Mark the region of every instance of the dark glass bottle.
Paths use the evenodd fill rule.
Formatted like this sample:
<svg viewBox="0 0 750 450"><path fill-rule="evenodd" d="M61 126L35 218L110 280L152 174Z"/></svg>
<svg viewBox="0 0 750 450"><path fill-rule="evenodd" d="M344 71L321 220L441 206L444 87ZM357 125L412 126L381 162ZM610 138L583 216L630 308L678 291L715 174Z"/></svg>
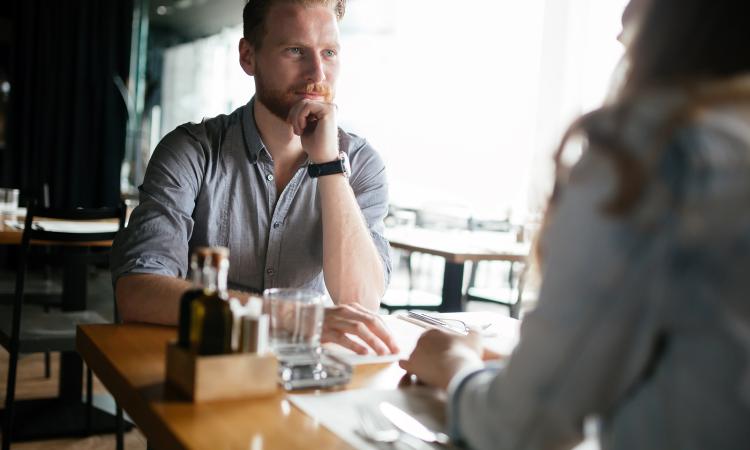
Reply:
<svg viewBox="0 0 750 450"><path fill-rule="evenodd" d="M203 277L203 270L205 262L210 253L209 247L200 247L195 249L191 256L190 265L190 275L192 283L191 288L182 295L179 307L178 330L178 345L189 350L191 346L191 342L190 338L191 328L192 301L203 293L203 288L204 284Z"/></svg>
<svg viewBox="0 0 750 450"><path fill-rule="evenodd" d="M233 321L233 316L228 301L227 279L229 266L229 250L224 247L212 247L204 265L203 275L204 285L202 293L191 301L191 330L190 337L192 349L201 355L213 355L230 353Z"/></svg>

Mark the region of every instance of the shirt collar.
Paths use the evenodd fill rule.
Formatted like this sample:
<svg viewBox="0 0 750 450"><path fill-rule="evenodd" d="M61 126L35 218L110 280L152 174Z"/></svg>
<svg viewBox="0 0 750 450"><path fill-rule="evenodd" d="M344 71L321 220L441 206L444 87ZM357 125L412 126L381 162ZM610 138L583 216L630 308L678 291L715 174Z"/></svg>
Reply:
<svg viewBox="0 0 750 450"><path fill-rule="evenodd" d="M254 116L254 108L255 96L245 105L241 115L242 131L245 146L251 163L256 163L258 160L260 152L265 148L258 131Z"/></svg>

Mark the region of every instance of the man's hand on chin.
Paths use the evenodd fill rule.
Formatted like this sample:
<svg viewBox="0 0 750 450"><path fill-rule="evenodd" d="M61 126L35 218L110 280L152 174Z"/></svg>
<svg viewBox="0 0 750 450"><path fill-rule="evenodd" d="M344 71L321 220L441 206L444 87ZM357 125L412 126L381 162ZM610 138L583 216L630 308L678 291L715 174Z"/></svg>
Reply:
<svg viewBox="0 0 750 450"><path fill-rule="evenodd" d="M312 162L318 164L333 161L338 157L338 128L336 115L337 109L335 104L316 100L304 99L297 103L291 108L287 121L292 127L295 134L301 137L302 146Z"/></svg>
<svg viewBox="0 0 750 450"><path fill-rule="evenodd" d="M359 354L368 354L371 348L377 355L382 355L399 352L396 342L382 320L378 315L358 304L345 304L326 308L321 339L322 343L333 342L350 349ZM356 336L368 345L365 346L346 335Z"/></svg>

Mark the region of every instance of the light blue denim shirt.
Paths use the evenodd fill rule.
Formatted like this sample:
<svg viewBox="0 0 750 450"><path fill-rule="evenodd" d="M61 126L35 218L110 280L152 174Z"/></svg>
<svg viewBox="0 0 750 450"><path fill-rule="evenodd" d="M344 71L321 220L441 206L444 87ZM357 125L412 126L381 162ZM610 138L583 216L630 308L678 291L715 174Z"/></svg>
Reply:
<svg viewBox="0 0 750 450"><path fill-rule="evenodd" d="M750 388L748 343L750 288L750 102L708 107L666 136L665 145L658 146L666 118L686 105L686 97L679 91L664 91L636 100L625 115L607 108L595 113L590 131L613 138L646 169L648 183L635 209L623 217L603 213L602 206L618 190L614 160L600 149L590 148L573 168L559 198L544 239L544 279L537 308L524 318L519 345L505 366L465 372L451 380L448 411L453 438L464 440L470 448L519 450L569 448L581 441L583 421L591 416L601 418L601 448L621 450L710 449L750 449Z"/></svg>
<svg viewBox="0 0 750 450"><path fill-rule="evenodd" d="M274 164L256 129L252 101L230 114L180 126L159 143L149 163L140 192L140 203L131 214L128 226L115 240L111 260L113 283L123 274L146 273L186 277L190 251L199 246L227 246L230 250L229 285L234 288L258 292L271 287L300 287L325 292L322 270L322 230L320 202L316 179L308 177L306 163L299 167L283 192L277 192L274 177ZM349 155L352 171L349 181L382 261L387 286L391 269L387 240L383 233L388 204L388 188L383 160L364 139L339 129L339 147Z"/></svg>

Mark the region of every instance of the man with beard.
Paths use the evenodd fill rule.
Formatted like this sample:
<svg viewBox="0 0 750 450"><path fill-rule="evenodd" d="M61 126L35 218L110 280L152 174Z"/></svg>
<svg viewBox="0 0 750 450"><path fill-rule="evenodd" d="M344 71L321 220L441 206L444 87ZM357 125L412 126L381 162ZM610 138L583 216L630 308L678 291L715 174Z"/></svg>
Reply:
<svg viewBox="0 0 750 450"><path fill-rule="evenodd" d="M390 334L375 314L391 274L387 242L383 236L383 219L387 212L387 187L383 162L364 139L337 128L337 108L333 102L339 67L339 20L344 16L345 0L250 0L243 11L244 35L239 44L240 66L255 80L256 95L249 103L230 114L208 119L199 124L184 124L163 138L151 158L140 193L140 204L132 213L128 227L117 238L113 248L112 271L121 318L126 321L173 324L177 321L180 297L190 286L185 278L191 248L218 244L230 248L229 284L238 299L270 287L297 287L329 292L335 305L326 309L322 340L336 342L364 354L370 348L380 354L398 351Z"/></svg>

